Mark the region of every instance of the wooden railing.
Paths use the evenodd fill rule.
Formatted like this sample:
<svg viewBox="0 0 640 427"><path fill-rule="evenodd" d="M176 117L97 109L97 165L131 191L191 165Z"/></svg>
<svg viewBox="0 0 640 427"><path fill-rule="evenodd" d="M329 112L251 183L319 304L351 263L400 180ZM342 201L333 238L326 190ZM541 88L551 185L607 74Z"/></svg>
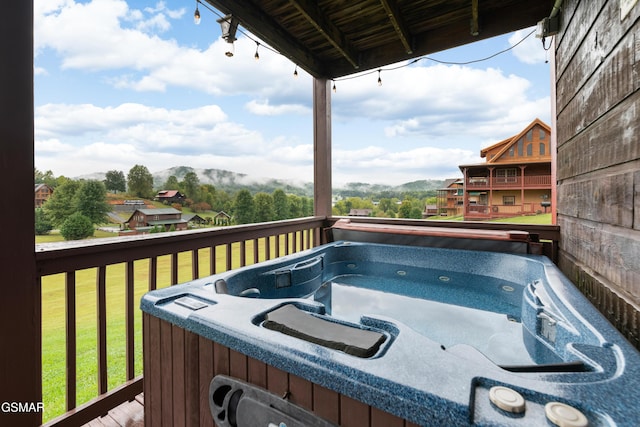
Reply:
<svg viewBox="0 0 640 427"><path fill-rule="evenodd" d="M64 291L64 306L55 307L58 316L64 318L64 351L57 349L64 353L65 401L64 414L48 422L48 426L63 426L80 425L107 413L111 409L143 392L141 376L136 376L136 365L141 366L142 362L136 354L142 354L135 344L140 338L140 327L135 325L141 317L135 290L141 276L146 276L144 291L213 274L249 264L293 253L319 245L324 239L322 228L328 224L323 216L300 219L220 228L102 239L64 243L36 245L37 275L42 294L43 313L50 301L49 289L57 287ZM95 269L95 279L88 278L89 288L94 287L95 301L96 348L95 367L92 371L97 373L97 387L94 398L88 402L77 402L78 384L95 380L82 377L78 372L78 333L81 326L78 311L83 308L78 297L80 276L87 282L87 269ZM110 282L109 272L119 264L125 267L119 290L124 293L124 326L125 380L110 388L108 384L113 383L108 366L108 337L110 325L107 321L108 296L118 284ZM149 265L145 275L140 268L140 261ZM43 365L43 377L47 371ZM52 363L62 363L59 359Z"/></svg>
<svg viewBox="0 0 640 427"><path fill-rule="evenodd" d="M491 179L488 177L472 177L468 179L466 184L468 188L472 188L476 189L481 188L523 188L533 188L551 186L551 175L531 175L524 177L524 182L521 176L505 177L492 177Z"/></svg>

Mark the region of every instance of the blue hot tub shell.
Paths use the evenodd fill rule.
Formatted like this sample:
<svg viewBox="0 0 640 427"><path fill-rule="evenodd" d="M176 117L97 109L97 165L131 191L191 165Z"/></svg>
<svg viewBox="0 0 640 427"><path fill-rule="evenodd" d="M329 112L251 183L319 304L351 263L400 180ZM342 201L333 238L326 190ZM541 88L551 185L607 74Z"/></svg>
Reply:
<svg viewBox="0 0 640 427"><path fill-rule="evenodd" d="M420 425L548 425L544 406L551 402L562 402L581 411L592 426L636 425L640 419L640 355L579 292L548 259L542 256L348 242L335 242L306 251L149 293L142 298L141 307L144 312L280 369ZM463 343L447 347L388 315L363 313L358 322L332 316L330 296L322 295L322 285L335 276L363 273L353 269L358 265L366 265L368 276L384 275L390 268L408 275L438 275L454 279L468 275L487 278L487 283L502 282L519 288L517 303L496 301L494 308L472 293L438 291L437 298L445 303L505 312L521 323L524 344L535 364L508 366L495 363L474 347ZM383 342L372 356L358 357L323 344L263 327L270 313L288 304L321 321L383 335ZM516 414L500 408L490 399L491 389L498 385L518 392L525 400L525 412ZM402 286L394 281L389 287ZM402 289L387 290L402 293Z"/></svg>

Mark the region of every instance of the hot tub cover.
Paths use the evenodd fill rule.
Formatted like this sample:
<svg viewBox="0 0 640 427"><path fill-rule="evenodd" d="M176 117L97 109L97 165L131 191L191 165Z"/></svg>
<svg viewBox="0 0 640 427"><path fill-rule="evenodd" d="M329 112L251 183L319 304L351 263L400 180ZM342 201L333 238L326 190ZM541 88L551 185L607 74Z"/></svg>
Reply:
<svg viewBox="0 0 640 427"><path fill-rule="evenodd" d="M342 351L348 354L364 358L373 356L377 351L386 338L384 334L325 320L307 313L291 304L287 304L267 314L263 327L273 330L330 348Z"/></svg>

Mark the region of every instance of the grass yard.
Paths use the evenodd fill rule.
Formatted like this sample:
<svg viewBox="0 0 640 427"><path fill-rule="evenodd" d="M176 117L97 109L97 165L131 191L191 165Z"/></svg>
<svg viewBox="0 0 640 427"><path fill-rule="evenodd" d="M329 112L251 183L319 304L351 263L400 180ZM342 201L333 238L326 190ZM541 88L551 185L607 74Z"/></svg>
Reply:
<svg viewBox="0 0 640 427"><path fill-rule="evenodd" d="M42 277L42 350L44 422L65 412L65 374L66 370L65 339L65 274ZM76 271L77 406L96 397L98 388L97 355L96 268ZM110 390L126 381L125 334L125 278L126 264L107 266L106 277L108 384ZM141 260L134 263L134 300L137 304L148 289L149 260ZM141 310L135 309L135 371L137 376L142 373L142 339ZM158 257L158 289L170 285L170 256ZM179 282L191 281L191 252L179 253ZM210 249L201 249L199 253L200 276L208 276L210 269L209 261ZM226 271L226 247L216 248L216 272ZM232 268L239 268L240 244L232 244ZM253 241L246 241L246 264L253 263ZM265 239L258 239L259 261L265 260ZM275 241L271 238L271 253L275 255ZM284 248L284 236L281 236L281 248Z"/></svg>

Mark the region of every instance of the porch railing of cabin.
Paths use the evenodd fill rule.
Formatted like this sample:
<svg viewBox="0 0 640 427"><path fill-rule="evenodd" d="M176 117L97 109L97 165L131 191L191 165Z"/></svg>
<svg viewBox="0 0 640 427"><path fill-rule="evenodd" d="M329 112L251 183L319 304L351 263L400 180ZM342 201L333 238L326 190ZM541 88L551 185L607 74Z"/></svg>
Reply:
<svg viewBox="0 0 640 427"><path fill-rule="evenodd" d="M55 275L64 275L65 306L58 309L65 311L65 408L67 412L47 422L46 426L73 426L83 424L104 415L119 404L133 399L143 391L142 376L135 376L136 359L135 354L136 329L134 312L139 309L134 296L135 269L133 261L148 260L148 291L158 287L160 257L168 256L170 260L170 285L177 284L185 272L180 271L178 259L186 256L191 259L182 265L187 264L189 280L204 277L241 266L293 253L319 245L323 240L322 230L326 223L325 217L311 217L299 219L204 230L196 230L53 244L36 245L36 256L38 284L43 292L43 279ZM88 380L78 374L76 334L79 328L76 295L77 286L76 277L78 272L87 269L96 269L95 283L97 344L96 370L98 386L93 400L86 402L77 402L77 382ZM108 389L109 373L107 362L107 266L125 264L124 284L125 300L125 335L126 381L112 389ZM208 268L201 268L201 252L208 252ZM216 261L221 251L225 259L224 268L220 269Z"/></svg>
<svg viewBox="0 0 640 427"><path fill-rule="evenodd" d="M62 274L64 278L65 305L58 310L64 310L65 324L65 381L66 413L47 422L46 426L76 426L102 416L120 404L133 399L143 391L142 376L135 376L135 351L136 329L134 312L138 310L138 301L134 299L135 276L134 262L146 259L149 265L147 291L158 288L160 257L168 256L170 260L170 285L177 284L184 273L179 270L179 256L187 256L189 260L186 275L192 280L260 261L290 254L325 243L324 227L329 227L341 217L311 217L299 219L204 230L196 230L56 244L36 245L38 281L42 291L43 280L50 276ZM96 368L98 379L95 399L85 402L76 402L77 382L85 379L78 376L76 334L78 327L76 292L76 278L78 271L95 268L96 327L97 331ZM107 267L124 264L125 312L125 335L126 381L110 389L108 385L107 346ZM545 254L555 261L559 231L557 226L423 220L370 218L349 218L354 222L476 229L516 229L531 232L545 242ZM201 252L208 252L208 269L201 268ZM216 259L221 251L224 255L224 267L218 270ZM259 248L264 248L261 254Z"/></svg>

